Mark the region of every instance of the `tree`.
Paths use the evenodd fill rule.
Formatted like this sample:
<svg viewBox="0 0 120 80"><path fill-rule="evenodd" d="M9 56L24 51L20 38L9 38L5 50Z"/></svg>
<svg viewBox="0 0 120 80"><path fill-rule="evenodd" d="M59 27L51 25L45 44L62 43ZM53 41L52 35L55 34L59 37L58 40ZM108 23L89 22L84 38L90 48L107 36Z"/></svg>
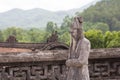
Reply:
<svg viewBox="0 0 120 80"><path fill-rule="evenodd" d="M59 28L58 28L57 24L51 21L47 23L45 31L46 31L43 38L45 43L46 41L49 37L50 35L51 37L51 35L54 31L58 31Z"/></svg>
<svg viewBox="0 0 120 80"><path fill-rule="evenodd" d="M113 35L110 31L107 31L104 36L104 47L107 48L111 41L112 41L114 36Z"/></svg>
<svg viewBox="0 0 120 80"><path fill-rule="evenodd" d="M107 46L109 48L113 48L120 47L120 31L117 32L115 31L112 32L113 36L112 39Z"/></svg>
<svg viewBox="0 0 120 80"><path fill-rule="evenodd" d="M69 29L69 28L71 25L72 18L68 17L70 16L65 16L64 20L63 18L63 23L61 25L61 31L62 29L64 33L65 32L67 31L68 33Z"/></svg>
<svg viewBox="0 0 120 80"><path fill-rule="evenodd" d="M48 21L46 28L46 32L51 33L54 31L54 26L55 28L56 24L50 21L49 23Z"/></svg>
<svg viewBox="0 0 120 80"><path fill-rule="evenodd" d="M87 30L89 31L85 32L86 39L87 38L90 40L91 44L91 48L104 48L104 41L103 34L101 30Z"/></svg>
<svg viewBox="0 0 120 80"><path fill-rule="evenodd" d="M83 12L78 14L77 12L78 17L79 16L83 16L84 17L84 21L87 22L95 23L100 22L107 24L109 26L109 30L111 31L118 30L116 31L120 30L120 15L119 17L120 13L120 8L118 7L120 7L119 3L120 5L120 0L102 0L96 3L96 4L91 6L83 11Z"/></svg>
<svg viewBox="0 0 120 80"><path fill-rule="evenodd" d="M22 29L17 27L11 27L9 28L8 28L3 31L4 35L4 37L5 41L8 37L8 36L12 35L16 37L18 41L21 41L22 39L22 37L24 37L23 33L27 32Z"/></svg>
<svg viewBox="0 0 120 80"><path fill-rule="evenodd" d="M93 29L93 26L94 24L90 22L83 22L83 28L85 32L91 29Z"/></svg>
<svg viewBox="0 0 120 80"><path fill-rule="evenodd" d="M70 43L70 34L67 32L66 32L59 37L60 41L61 42L65 43L69 45Z"/></svg>
<svg viewBox="0 0 120 80"><path fill-rule="evenodd" d="M109 27L108 24L100 22L98 22L92 26L94 27L92 28L99 30L101 30L103 32L109 31Z"/></svg>
<svg viewBox="0 0 120 80"><path fill-rule="evenodd" d="M45 32L37 28L31 28L28 32L28 34L30 42L36 42L34 43L43 42L44 37L45 33Z"/></svg>
<svg viewBox="0 0 120 80"><path fill-rule="evenodd" d="M0 42L3 42L4 40L3 34L1 30L0 31Z"/></svg>

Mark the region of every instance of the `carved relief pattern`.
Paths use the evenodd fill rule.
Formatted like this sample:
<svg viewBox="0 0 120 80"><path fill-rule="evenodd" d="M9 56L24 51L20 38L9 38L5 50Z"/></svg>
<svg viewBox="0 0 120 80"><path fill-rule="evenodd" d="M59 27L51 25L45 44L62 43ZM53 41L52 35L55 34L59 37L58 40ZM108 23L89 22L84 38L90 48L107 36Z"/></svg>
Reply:
<svg viewBox="0 0 120 80"><path fill-rule="evenodd" d="M26 65L29 63L19 65L16 64L15 66L14 64L4 65L0 66L0 80L66 80L67 69L65 65L64 64L65 61L62 62L62 63L58 61L58 62L51 63L47 62L43 63L40 62L36 64L37 63L30 63L28 64L30 65ZM108 59L104 60L102 59L90 60L89 69L91 80L120 80L120 62L119 58L117 59L110 59L110 60Z"/></svg>
<svg viewBox="0 0 120 80"><path fill-rule="evenodd" d="M104 60L101 61L99 60L100 61L97 60L91 61L89 66L90 72L89 70L90 74L91 80L120 80L120 60L118 59L114 60L116 59L112 60L113 59L109 60L110 59L106 60L108 59Z"/></svg>
<svg viewBox="0 0 120 80"><path fill-rule="evenodd" d="M17 67L4 66L0 68L0 80L65 80L65 76L66 78L65 74L66 70L65 72L66 68L65 70L65 65L45 65L41 66L35 65L37 66L29 66L21 67L15 66Z"/></svg>

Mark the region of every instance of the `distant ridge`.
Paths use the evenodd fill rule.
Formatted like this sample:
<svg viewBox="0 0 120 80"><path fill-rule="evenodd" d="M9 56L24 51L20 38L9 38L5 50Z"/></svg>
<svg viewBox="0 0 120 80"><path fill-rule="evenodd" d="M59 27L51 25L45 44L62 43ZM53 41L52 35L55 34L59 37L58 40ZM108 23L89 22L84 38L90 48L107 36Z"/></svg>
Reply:
<svg viewBox="0 0 120 80"><path fill-rule="evenodd" d="M23 28L27 28L27 29L32 27L41 28L45 28L48 21L52 21L58 24L59 25L61 25L63 18L67 15L72 16L77 12L81 12L85 9L92 5L98 1L100 0L96 0L96 1L90 3L82 7L77 9L73 9L66 11L60 11L54 12L38 8L36 8L29 10L24 10L15 8L15 9L10 10L6 12L0 13L0 29L5 29L12 26L15 26Z"/></svg>

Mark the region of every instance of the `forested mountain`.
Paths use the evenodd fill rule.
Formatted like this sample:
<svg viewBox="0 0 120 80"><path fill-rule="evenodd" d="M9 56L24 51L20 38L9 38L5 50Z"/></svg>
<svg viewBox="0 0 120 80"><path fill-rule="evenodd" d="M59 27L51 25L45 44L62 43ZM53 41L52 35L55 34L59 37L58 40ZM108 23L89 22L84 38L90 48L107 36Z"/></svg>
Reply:
<svg viewBox="0 0 120 80"><path fill-rule="evenodd" d="M47 22L51 21L55 23L57 23L58 26L61 25L62 22L64 17L68 15L72 16L77 12L81 12L85 9L89 7L89 6L94 4L98 1L100 0L95 0L95 1L83 6L83 7L76 9L74 9L66 11L60 11L54 12L38 8L34 9L28 10L15 9L2 13L0 13L0 29L6 28L8 27L15 26L23 28L29 28L33 27L40 28L45 28L47 23Z"/></svg>
<svg viewBox="0 0 120 80"><path fill-rule="evenodd" d="M41 9L35 8L37 9L27 10L15 9L8 11L4 13L0 13L0 28L3 27L1 28L6 28L11 26L15 26L24 28L25 26L25 28L32 27L45 27L45 26L48 20L49 21L53 21L57 23L62 21L61 18L63 18L59 16L53 12ZM61 15L61 16L65 17L62 15Z"/></svg>
<svg viewBox="0 0 120 80"><path fill-rule="evenodd" d="M27 10L15 9L8 11L4 13L0 13L0 28L6 28L11 26L15 26L25 28L23 27L27 28L29 27L30 29L30 27L45 28L47 23L47 22L51 21L57 23L59 26L62 22L63 18L67 15L71 15L73 14L68 14L69 12L70 11L66 12L68 11L64 12L66 11L56 12L52 12L50 11L37 8L35 9ZM76 9L79 11L82 9ZM71 10L70 12L72 12Z"/></svg>
<svg viewBox="0 0 120 80"><path fill-rule="evenodd" d="M103 0L97 3L97 4L90 7L83 11L85 12L79 14L77 14L81 16L81 14L84 18L84 21L88 23L93 23L93 24L97 23L101 23L106 24L109 26L109 30L112 31L116 30L120 30L120 0Z"/></svg>
<svg viewBox="0 0 120 80"><path fill-rule="evenodd" d="M30 10L25 11L23 10L14 9L13 11L9 11L5 13L2 14L1 12L0 17L0 25L5 23L5 25L8 19L9 19L8 24L9 22L9 26L11 26L11 24L18 25L18 21L21 27L19 28L17 27L13 27L2 30L0 30L0 41L6 41L9 35L14 35L20 43L21 42L45 42L50 35L55 31L57 31L58 35L58 40L69 45L70 43L70 37L69 28L73 19L73 17L67 16L67 12L62 11L58 12L52 12L40 9ZM84 11L82 13L78 13L75 15L78 15L83 16L84 20L83 26L85 35L85 37L89 39L91 43L91 48L111 48L120 47L120 7L120 0L102 0L95 5L94 5L88 8ZM40 22L43 20L51 20L48 22L46 21L46 25L44 30L41 30L41 25L44 25ZM61 19L62 24L58 27L59 26L55 23L58 21L58 23L60 18L57 17L63 17L63 23ZM32 27L29 25L32 25L34 23L33 28L29 29L23 29L22 27ZM35 23L31 20L33 20L37 23L35 25ZM5 17L2 19L3 15ZM56 21L51 21L54 19ZM22 24L25 22L26 22L24 25ZM80 8L79 12L81 10ZM16 11L15 12L15 13L12 12ZM8 18L9 17L10 17L12 18ZM2 28L4 27L3 25ZM39 28L34 28L37 27ZM44 11L44 15L43 13ZM71 13L70 11L69 13ZM0 27L1 29L1 25Z"/></svg>

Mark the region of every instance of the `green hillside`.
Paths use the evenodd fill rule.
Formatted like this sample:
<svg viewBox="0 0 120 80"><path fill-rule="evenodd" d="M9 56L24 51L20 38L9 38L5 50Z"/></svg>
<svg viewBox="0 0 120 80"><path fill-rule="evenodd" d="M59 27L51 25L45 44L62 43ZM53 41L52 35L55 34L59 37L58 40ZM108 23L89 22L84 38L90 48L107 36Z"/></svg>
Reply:
<svg viewBox="0 0 120 80"><path fill-rule="evenodd" d="M82 7L82 8L65 11L62 11L54 12L38 8L33 9L29 10L14 9L3 13L0 13L0 29L5 29L12 26L16 26L21 28L25 28L26 29L34 27L37 28L45 28L47 23L47 22L51 21L55 23L57 23L57 25L61 25L62 22L64 17L67 15L73 16L75 13L75 12L83 10L85 7Z"/></svg>
<svg viewBox="0 0 120 80"><path fill-rule="evenodd" d="M120 30L120 0L103 0L99 2L95 5L90 7L85 10L83 10L85 11L79 14L77 14L84 17L84 21L88 23L95 24L96 23L100 23L107 24L109 26L109 30L111 31L118 30L116 31Z"/></svg>
<svg viewBox="0 0 120 80"><path fill-rule="evenodd" d="M6 28L13 26L15 26L23 28L30 28L32 27L41 28L45 27L47 22L49 21L53 21L57 23L62 21L61 19L62 17L57 15L53 12L37 8L35 9L27 10L15 9L2 13L0 13L0 27L1 29Z"/></svg>
<svg viewBox="0 0 120 80"><path fill-rule="evenodd" d="M20 28L24 28L26 29L34 27L35 28L45 28L47 23L47 22L51 21L55 23L59 26L61 25L65 16L70 15L68 16L72 16L77 12L81 12L85 9L99 1L100 0L96 0L92 2L79 8L69 10L65 11L60 11L54 12L38 8L35 8L30 10L26 10L16 9L18 8L10 10L6 12L0 13L0 29L5 29L12 26L16 26Z"/></svg>

